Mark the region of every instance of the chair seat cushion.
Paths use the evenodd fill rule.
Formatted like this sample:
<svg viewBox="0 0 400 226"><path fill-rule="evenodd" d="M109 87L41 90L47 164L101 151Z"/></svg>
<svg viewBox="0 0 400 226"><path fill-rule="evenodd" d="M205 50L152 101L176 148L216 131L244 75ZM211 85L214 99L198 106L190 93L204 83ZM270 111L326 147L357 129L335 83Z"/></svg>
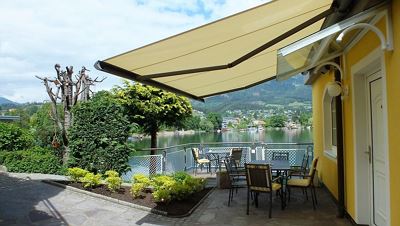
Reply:
<svg viewBox="0 0 400 226"><path fill-rule="evenodd" d="M308 179L290 179L287 181L287 185L290 186L306 187L310 185L310 180Z"/></svg>
<svg viewBox="0 0 400 226"><path fill-rule="evenodd" d="M208 163L211 161L208 159L198 159L198 163Z"/></svg>
<svg viewBox="0 0 400 226"><path fill-rule="evenodd" d="M250 189L253 191L268 192L272 191L269 189L271 188L261 187L251 186ZM281 184L277 183L272 183L272 190L275 191L280 190L282 188Z"/></svg>

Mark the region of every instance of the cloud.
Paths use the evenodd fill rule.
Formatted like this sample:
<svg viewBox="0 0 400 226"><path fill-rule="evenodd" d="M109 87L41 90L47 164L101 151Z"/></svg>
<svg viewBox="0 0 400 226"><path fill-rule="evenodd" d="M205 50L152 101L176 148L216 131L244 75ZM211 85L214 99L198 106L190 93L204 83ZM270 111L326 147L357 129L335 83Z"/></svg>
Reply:
<svg viewBox="0 0 400 226"><path fill-rule="evenodd" d="M2 0L0 11L0 95L17 102L42 101L48 98L43 86L40 81L33 76L37 75L54 77L55 73L53 67L55 63L60 63L63 67L73 65L76 71L82 66L89 68L93 77L108 77L102 84L98 85L97 90L110 89L113 85L120 84L120 78L97 71L92 66L94 62L144 45L237 12L265 2L261 0L240 1L236 0L225 1L215 0L166 0L160 1L152 0L117 0L113 1L105 0L73 0L65 1L43 0Z"/></svg>

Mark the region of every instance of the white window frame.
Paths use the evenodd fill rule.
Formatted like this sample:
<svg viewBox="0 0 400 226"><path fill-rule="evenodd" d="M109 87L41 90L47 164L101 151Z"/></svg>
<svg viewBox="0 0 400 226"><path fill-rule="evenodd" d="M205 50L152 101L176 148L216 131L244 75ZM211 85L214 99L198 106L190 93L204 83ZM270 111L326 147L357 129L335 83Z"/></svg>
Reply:
<svg viewBox="0 0 400 226"><path fill-rule="evenodd" d="M337 146L333 145L332 138L333 138L332 133L332 111L331 104L333 100L335 97L330 97L327 91L327 87L326 85L324 93L322 106L323 108L323 141L324 155L329 158L335 161L336 161L337 155Z"/></svg>

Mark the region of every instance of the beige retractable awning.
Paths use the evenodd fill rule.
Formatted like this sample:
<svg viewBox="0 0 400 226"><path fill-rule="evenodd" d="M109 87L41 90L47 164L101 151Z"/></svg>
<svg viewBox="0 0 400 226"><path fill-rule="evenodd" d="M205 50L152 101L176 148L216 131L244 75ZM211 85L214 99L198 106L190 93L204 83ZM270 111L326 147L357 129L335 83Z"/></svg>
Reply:
<svg viewBox="0 0 400 226"><path fill-rule="evenodd" d="M277 0L259 6L168 38L116 56L97 62L95 67L100 70L142 83L151 85L187 96L194 99L202 100L206 97L250 87L275 78L277 71L277 50L320 30L325 17L332 13L331 6L333 0Z"/></svg>

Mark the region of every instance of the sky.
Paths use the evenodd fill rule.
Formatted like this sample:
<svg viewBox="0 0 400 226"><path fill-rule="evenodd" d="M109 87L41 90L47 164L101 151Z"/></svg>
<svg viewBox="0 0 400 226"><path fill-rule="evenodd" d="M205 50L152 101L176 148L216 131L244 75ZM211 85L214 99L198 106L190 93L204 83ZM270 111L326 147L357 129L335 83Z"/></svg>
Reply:
<svg viewBox="0 0 400 226"><path fill-rule="evenodd" d="M107 77L103 82L94 87L94 91L111 89L114 85L121 85L122 78L101 72L93 68L93 64L98 60L103 60L112 56L122 53L201 25L264 3L267 0L111 0L1 0L0 15L0 96L20 103L37 101L41 102L49 99L44 86L34 75L51 78L55 76L54 64L59 63L63 69L67 66L73 66L75 74L84 66L90 70L89 75L93 78L100 78Z"/></svg>

